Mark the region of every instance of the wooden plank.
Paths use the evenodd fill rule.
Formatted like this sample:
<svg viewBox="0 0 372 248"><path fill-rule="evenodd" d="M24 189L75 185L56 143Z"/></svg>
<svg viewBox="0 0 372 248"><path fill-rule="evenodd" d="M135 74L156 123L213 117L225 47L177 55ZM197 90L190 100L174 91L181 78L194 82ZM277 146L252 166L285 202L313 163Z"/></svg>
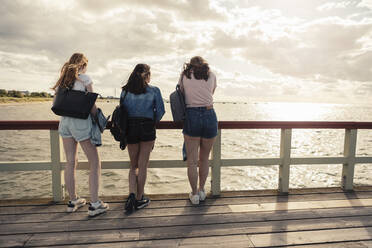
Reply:
<svg viewBox="0 0 372 248"><path fill-rule="evenodd" d="M302 210L293 210L289 212L285 211L270 211L262 212L257 216L257 212L237 213L220 213L200 215L201 214L185 215L180 211L180 215L158 216L154 216L150 217L143 211L128 216L122 211L110 211L103 215L98 216L93 220L87 217L86 211L70 214L66 213L62 214L58 213L42 214L10 215L6 216L2 216L0 224L4 225L15 224L23 224L27 228L27 223L34 224L49 222L54 223L60 222L62 224L67 221L76 223L79 221L88 221L92 222L99 221L104 225L105 221L109 224L113 224L125 221L129 227L145 227L163 225L179 225L202 224L234 223L237 222L251 222L277 220L306 219L355 216L362 216L368 219L372 214L372 207L367 208L342 208ZM194 220L194 216L198 217L197 221Z"/></svg>
<svg viewBox="0 0 372 248"><path fill-rule="evenodd" d="M230 236L225 236L203 237L194 238L176 239L150 240L148 241L136 241L120 242L106 243L83 245L71 245L68 247L75 248L95 247L110 248L115 248L119 247L132 248L144 247L159 248L168 248L181 247L186 248L190 247L197 248L206 248L204 247L213 248L219 248L234 247L238 248L243 247L245 248L254 247L251 243L247 235L232 235ZM66 246L54 246L60 248Z"/></svg>
<svg viewBox="0 0 372 248"><path fill-rule="evenodd" d="M131 248L138 247L150 247L154 248L181 247L205 248L206 247L218 248L235 247L239 248L242 247L254 247L247 235L233 235L229 236L225 236L209 237L197 238L175 239L156 240L148 241L125 242L111 243L98 244L80 245L74 245L68 246L72 248L100 247L105 248L110 247L114 248L121 247ZM368 248L372 247L372 241L359 241L355 242L335 242L331 243L299 245L291 246L291 248ZM54 246L58 248L62 248L64 246Z"/></svg>
<svg viewBox="0 0 372 248"><path fill-rule="evenodd" d="M243 234L260 233L285 232L303 230L325 229L351 227L355 228L367 226L372 224L372 217L369 221L359 217L344 217L342 218L330 218L318 219L294 220L254 222L223 224L201 225L176 226L174 227L160 227L141 229L140 236L140 240L153 239L157 239L169 237L175 238L196 237L231 235Z"/></svg>
<svg viewBox="0 0 372 248"><path fill-rule="evenodd" d="M300 128L323 129L327 128L330 129L372 129L372 122L350 122L328 121L219 121L218 124L219 129L260 129L262 128L266 129L273 128L277 129L282 128ZM36 130L34 129L47 130L52 129L57 130L59 121L32 121L22 120L16 121L0 120L0 130ZM182 124L171 121L162 121L157 124L157 129L182 129ZM109 121L108 126L112 125Z"/></svg>
<svg viewBox="0 0 372 248"><path fill-rule="evenodd" d="M364 227L362 228L354 228L327 230L306 231L264 234L249 235L249 237L255 246L259 247L263 247L282 246L289 245L308 244L332 242L354 241L365 240L372 240L372 227ZM333 247L338 247L337 245Z"/></svg>
<svg viewBox="0 0 372 248"><path fill-rule="evenodd" d="M186 168L187 166L186 162L185 162L181 160L150 160L149 168ZM117 160L119 161L102 161L101 163L102 169L129 169L130 163L129 161L121 161ZM79 161L79 163L77 169L80 170L88 170L89 166L88 161ZM65 166L65 162L60 163L64 166Z"/></svg>
<svg viewBox="0 0 372 248"><path fill-rule="evenodd" d="M59 121L38 121L18 120L17 121L11 120L1 120L0 123L0 130L58 130L58 127Z"/></svg>
<svg viewBox="0 0 372 248"><path fill-rule="evenodd" d="M50 130L50 139L51 159L52 181L52 186L53 200L57 202L63 200L64 198L64 178L62 174L61 159L63 155L62 152L61 142L61 138L57 130Z"/></svg>
<svg viewBox="0 0 372 248"><path fill-rule="evenodd" d="M327 218L320 220L298 220L265 222L255 222L224 224L202 225L173 226L167 227L155 227L128 229L113 227L103 230L99 230L100 224L91 225L87 224L81 225L79 231L72 231L72 229L66 229L65 231L56 233L54 232L34 233L26 244L28 246L32 246L37 245L41 246L54 245L62 245L107 242L116 242L136 240L150 240L176 238L205 237L248 234L253 236L257 242L264 242L261 240L267 240L268 236L258 236L256 237L252 234L266 234L271 235L272 232L277 233L285 232L289 233L293 232L321 230L325 232L329 229L344 229L349 228L346 230L364 229L364 227L372 224L372 218L365 220L359 217L351 217L349 218ZM355 239L350 240L361 240L366 239L365 236L354 233ZM76 224L68 227L76 227Z"/></svg>
<svg viewBox="0 0 372 248"><path fill-rule="evenodd" d="M280 153L280 156L281 162L279 166L279 176L278 189L280 193L288 193L289 189L289 182L290 164L291 148L291 144L292 130L290 129L281 129Z"/></svg>
<svg viewBox="0 0 372 248"><path fill-rule="evenodd" d="M98 216L93 219L88 218L86 212L82 213L64 214L43 214L21 215L16 215L2 216L0 224L12 227L11 224L19 224L14 227L14 230L27 232L27 227L31 224L37 225L41 223L51 222L51 225L58 223L65 224L65 222L78 223L81 221L93 223L99 222L102 228L113 226L138 228L164 225L168 226L177 225L208 224L234 223L243 222L254 222L263 221L284 220L307 219L360 216L367 218L371 217L372 213L372 208L338 208L336 209L293 210L289 212L275 211L261 212L258 216L256 212L246 213L222 213L203 215L195 215L198 217L195 221L194 215L177 215L176 219L174 215L166 216L158 216L148 217L145 215L139 216L135 214L128 216L121 211L110 211L103 215ZM42 231L45 229L41 228L33 231Z"/></svg>
<svg viewBox="0 0 372 248"><path fill-rule="evenodd" d="M295 188L289 189L289 195L280 195L277 190L270 189L262 190L250 190L222 191L220 197L207 198L208 200L229 199L237 198L238 199L257 197L262 197L266 196L271 197L279 197L277 198L284 197L299 196L303 195L305 197L308 195L313 195L317 198L317 195L330 195L334 193L341 193L346 195L362 193L372 193L372 186L355 186L353 191L345 191L338 187L307 188ZM55 204L56 206L61 205L67 204L67 201L57 203L53 202L51 198L34 198L30 199L12 199L0 200L0 208L3 206L8 206L15 207L13 206L36 205L51 205ZM188 194L182 193L177 193L175 194L152 194L148 195L151 199L153 204L156 201L172 201L183 200L188 199ZM124 202L128 195L116 195L114 196L104 196L100 197L105 201L110 202ZM171 202L166 203L171 205ZM153 205L152 203L150 207ZM1 208L0 213L1 215ZM89 197L85 196L87 198Z"/></svg>
<svg viewBox="0 0 372 248"><path fill-rule="evenodd" d="M256 159L222 159L221 161L221 165L222 167L237 166L265 166L278 165L281 163L282 159L278 158L258 158Z"/></svg>
<svg viewBox="0 0 372 248"><path fill-rule="evenodd" d="M355 163L372 163L372 157L356 157L355 159Z"/></svg>
<svg viewBox="0 0 372 248"><path fill-rule="evenodd" d="M256 204L234 205L229 205L233 213L234 212L246 212L269 211L275 211L281 210L279 211L298 209L330 208L345 207L372 207L372 199L351 199L349 200L341 200L319 201L306 201L300 202L268 203Z"/></svg>
<svg viewBox="0 0 372 248"><path fill-rule="evenodd" d="M26 234L22 235L12 235L0 236L0 247L24 247L24 244L31 238L32 234Z"/></svg>
<svg viewBox="0 0 372 248"><path fill-rule="evenodd" d="M51 162L47 161L8 161L4 162L0 162L0 171L25 171L46 170L50 170ZM249 159L221 159L221 167L240 166L266 166L279 165L283 161L279 158L253 158ZM298 165L305 164L341 164L345 163L347 159L343 157L298 157L290 159L290 164ZM185 162L181 160L151 160L150 163L149 168L186 168L187 166ZM102 169L129 169L129 161L106 161L102 161ZM355 163L372 163L372 157L355 157ZM81 160L77 169L80 170L88 170L89 166L88 161ZM65 166L66 162L61 162L62 170Z"/></svg>
<svg viewBox="0 0 372 248"><path fill-rule="evenodd" d="M212 195L216 196L220 195L221 189L221 129L218 129L218 133L215 141L213 145L212 156L213 157L211 165L211 191Z"/></svg>
<svg viewBox="0 0 372 248"><path fill-rule="evenodd" d="M282 195L272 196L262 196L240 197L230 197L208 198L199 206L210 206L233 205L260 203L287 202L302 201L313 200L311 201L332 200L361 199L366 198L372 198L372 192L340 192L336 193L325 194L327 193L315 194L291 195L286 196ZM16 202L7 206L0 206L0 218L2 215L15 214L20 214L51 213L64 213L66 210L66 204L54 204L50 203L27 206L19 205L21 206L14 205ZM159 208L191 207L192 206L188 199L177 199L173 200L152 200L150 204L146 209ZM112 202L106 201L110 203L110 209L120 211L124 210L124 196L122 202ZM84 208L79 211L87 211Z"/></svg>
<svg viewBox="0 0 372 248"><path fill-rule="evenodd" d="M290 160L290 164L295 165L302 165L321 164L342 164L347 162L347 159L343 157L297 157L295 158L291 158Z"/></svg>
<svg viewBox="0 0 372 248"><path fill-rule="evenodd" d="M291 248L336 248L334 247L341 248L368 248L372 247L372 241L346 241L344 242L334 242L330 243L314 244L299 245L291 246Z"/></svg>
<svg viewBox="0 0 372 248"><path fill-rule="evenodd" d="M61 245L79 244L102 243L116 241L128 241L139 240L139 229L134 229L120 230L116 230L104 231L94 230L90 231L68 232L61 232L57 234L55 233L35 234L27 241L26 246L38 246Z"/></svg>
<svg viewBox="0 0 372 248"><path fill-rule="evenodd" d="M8 161L6 162L0 162L0 171L35 171L46 170L50 170L51 166L51 162L47 161L31 161L33 162L25 161L20 161L22 162L16 161Z"/></svg>
<svg viewBox="0 0 372 248"><path fill-rule="evenodd" d="M347 162L343 164L342 175L342 186L344 190L352 190L353 188L354 171L355 165L356 143L357 145L357 129L347 129L345 130L344 151L344 157L347 158Z"/></svg>
<svg viewBox="0 0 372 248"><path fill-rule="evenodd" d="M119 213L117 217L113 212L110 218L103 218L104 214L93 219L88 218L86 214L82 215L76 215L82 218L80 219L60 221L61 216L57 216L54 220L49 221L11 224L2 224L0 227L0 234L2 235L19 233L17 234L48 232L52 231L54 232L70 230L68 231L88 230L94 229L99 230L121 228L140 228L161 226L217 224L221 224L225 223L229 224L234 223L276 221L280 221L304 219L312 219L321 221L328 218L346 218L351 217L370 218L371 214L371 208L367 209L357 209L342 209L342 211L335 210L330 212L320 211L306 211L284 212L266 212L259 215L254 213L240 214L225 214L203 215L165 216L163 217L129 218ZM90 223L89 227L85 227L88 223ZM67 214L64 216L73 216Z"/></svg>

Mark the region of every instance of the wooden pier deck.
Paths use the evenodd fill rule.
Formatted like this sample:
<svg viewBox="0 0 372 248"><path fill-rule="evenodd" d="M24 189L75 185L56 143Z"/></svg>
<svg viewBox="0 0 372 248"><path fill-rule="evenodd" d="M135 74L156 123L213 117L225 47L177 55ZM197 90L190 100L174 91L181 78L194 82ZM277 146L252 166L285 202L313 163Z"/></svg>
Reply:
<svg viewBox="0 0 372 248"><path fill-rule="evenodd" d="M199 206L192 206L185 195L154 195L149 206L130 215L124 213L123 197L104 198L110 205L110 212L89 219L86 206L75 213L66 213L64 204L49 203L45 200L0 201L0 247L45 247L49 246L88 247L278 247L315 247L319 248L338 247L372 247L372 187L356 187L354 192L345 192L337 188L290 190L289 195L280 195L274 191L222 192L221 197L209 198Z"/></svg>

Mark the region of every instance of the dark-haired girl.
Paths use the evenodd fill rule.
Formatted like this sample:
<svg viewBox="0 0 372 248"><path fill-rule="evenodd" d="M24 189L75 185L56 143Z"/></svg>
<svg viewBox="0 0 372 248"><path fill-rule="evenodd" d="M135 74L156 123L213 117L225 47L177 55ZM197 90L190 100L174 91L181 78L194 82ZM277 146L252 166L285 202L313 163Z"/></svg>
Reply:
<svg viewBox="0 0 372 248"><path fill-rule="evenodd" d="M201 56L196 56L191 59L189 63L185 63L184 68L179 81L180 89L185 93L186 113L186 118L184 124L183 132L187 155L188 175L189 182L192 190L188 196L192 204L199 204L199 201L204 201L206 197L204 186L209 172L208 160L210 152L217 134L217 119L216 114L213 108L213 95L216 88L216 76L210 71L208 63ZM198 185L198 177L199 179L199 188Z"/></svg>
<svg viewBox="0 0 372 248"><path fill-rule="evenodd" d="M66 165L64 171L64 176L67 190L69 194L70 198L67 209L68 212L74 212L79 208L86 204L86 200L77 196L76 191L75 173L77 164L77 144L79 143L87 157L90 166L89 187L91 197L91 201L88 213L91 217L101 213L106 212L109 207L107 203L99 200L98 195L101 170L101 165L96 146L91 143L91 139L92 120L90 115L87 119L80 119L66 116L62 116L59 125L58 131L62 138L66 157ZM57 92L59 88L71 88L75 90L93 92L92 81L86 73L88 62L87 58L82 53L74 53L69 60L63 65L59 79L52 89ZM92 110L93 115L96 111L95 105Z"/></svg>
<svg viewBox="0 0 372 248"><path fill-rule="evenodd" d="M159 88L149 85L151 73L149 65L143 64L137 64L130 76L126 84L122 87L122 91L120 99L120 103L126 107L128 114L127 146L130 159L129 182L129 195L125 205L126 212L130 212L134 209L141 209L145 207L150 203L150 199L144 196L144 188L146 180L148 163L149 163L150 153L152 151L156 137L156 131L155 126L156 122L160 121L165 112L163 100Z"/></svg>

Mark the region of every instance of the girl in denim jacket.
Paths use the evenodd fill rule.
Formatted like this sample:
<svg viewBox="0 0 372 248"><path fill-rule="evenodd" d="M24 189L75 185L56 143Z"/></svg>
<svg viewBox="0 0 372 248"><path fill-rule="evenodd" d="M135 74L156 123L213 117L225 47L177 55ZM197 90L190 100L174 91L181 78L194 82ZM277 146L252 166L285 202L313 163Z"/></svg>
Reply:
<svg viewBox="0 0 372 248"><path fill-rule="evenodd" d="M149 66L145 64L137 64L130 76L126 84L122 87L122 91L120 99L120 103L126 107L128 114L127 146L130 159L129 184L129 196L126 202L125 207L126 211L130 212L134 209L140 209L145 207L150 203L150 199L144 196L144 191L150 154L153 148L156 137L156 131L155 126L156 122L160 121L165 112L163 100L159 88L149 85L151 75Z"/></svg>

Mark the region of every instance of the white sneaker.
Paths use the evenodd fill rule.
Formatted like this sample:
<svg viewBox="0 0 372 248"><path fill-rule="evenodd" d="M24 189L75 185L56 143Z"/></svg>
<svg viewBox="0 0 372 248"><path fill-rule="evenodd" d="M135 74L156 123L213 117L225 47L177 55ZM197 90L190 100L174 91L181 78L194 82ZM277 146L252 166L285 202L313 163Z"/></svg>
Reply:
<svg viewBox="0 0 372 248"><path fill-rule="evenodd" d="M198 193L200 200L201 201L205 201L206 197L206 194L204 190L200 190Z"/></svg>
<svg viewBox="0 0 372 248"><path fill-rule="evenodd" d="M103 202L104 201L98 201L95 203L90 203L89 209L88 211L88 215L91 216L95 216L102 213L106 212L109 208L109 206L108 204Z"/></svg>
<svg viewBox="0 0 372 248"><path fill-rule="evenodd" d="M78 210L78 209L86 204L86 200L83 198L77 198L77 199L73 201L69 201L68 203L67 212L74 212Z"/></svg>
<svg viewBox="0 0 372 248"><path fill-rule="evenodd" d="M198 205L200 200L200 196L198 194L194 195L193 196L192 192L190 192L189 197L190 200L193 205Z"/></svg>

